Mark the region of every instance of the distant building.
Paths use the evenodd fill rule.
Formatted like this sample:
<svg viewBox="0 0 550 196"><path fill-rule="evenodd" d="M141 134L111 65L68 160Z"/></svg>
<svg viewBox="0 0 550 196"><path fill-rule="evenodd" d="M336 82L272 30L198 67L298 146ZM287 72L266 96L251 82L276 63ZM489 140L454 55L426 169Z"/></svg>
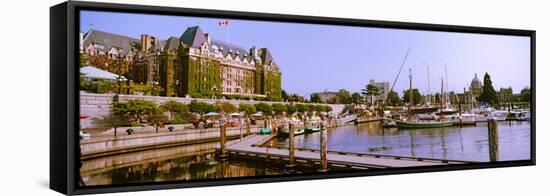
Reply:
<svg viewBox="0 0 550 196"><path fill-rule="evenodd" d="M374 78L369 81L369 84L376 86L379 90L379 96L375 96L375 100L385 100L387 97L390 90L390 86L389 82L375 82Z"/></svg>
<svg viewBox="0 0 550 196"><path fill-rule="evenodd" d="M475 74L470 85L470 89L469 87L470 92L474 99L476 99L480 96L482 92L483 84L479 78L478 79L477 74Z"/></svg>
<svg viewBox="0 0 550 196"><path fill-rule="evenodd" d="M121 58L130 63L127 75L133 82L160 86L162 90L160 94L166 96L185 96L210 98L214 96L219 98L225 95L254 96L266 97L270 100L281 100L282 85L281 80L281 72L269 49L252 47L248 50L236 45L213 39L208 33L204 33L199 26L186 28L180 37L173 36L164 41L153 36L144 34L138 39L92 29L83 36L82 46L85 54L90 56L101 55L107 56L112 59Z"/></svg>
<svg viewBox="0 0 550 196"><path fill-rule="evenodd" d="M315 96L315 95L319 96L321 102L327 102L327 101L336 97L337 97L338 93L336 92L330 92L326 91L328 92L321 92L311 93L311 96Z"/></svg>
<svg viewBox="0 0 550 196"><path fill-rule="evenodd" d="M477 104L477 100L480 95L481 95L483 87L483 83L482 82L477 76L477 74L475 74L473 80L472 78L471 82L467 88L464 88L464 93L458 94L459 100L463 103L468 104L474 106Z"/></svg>
<svg viewBox="0 0 550 196"><path fill-rule="evenodd" d="M500 89L497 93L499 103L506 103L511 101L515 98L514 97L511 87L507 88L500 88Z"/></svg>
<svg viewBox="0 0 550 196"><path fill-rule="evenodd" d="M102 55L107 56L112 59L119 57L127 61L132 61L135 55L138 51L140 40L126 36L111 33L92 29L84 34L81 42L84 53L90 56Z"/></svg>

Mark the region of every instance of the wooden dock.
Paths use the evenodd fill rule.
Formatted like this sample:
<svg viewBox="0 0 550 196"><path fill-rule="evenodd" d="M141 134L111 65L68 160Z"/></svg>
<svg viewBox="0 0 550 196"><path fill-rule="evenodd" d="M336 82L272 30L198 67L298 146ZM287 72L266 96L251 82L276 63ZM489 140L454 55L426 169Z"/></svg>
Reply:
<svg viewBox="0 0 550 196"><path fill-rule="evenodd" d="M327 156L328 163L333 167L344 167L356 169L385 168L408 167L441 165L460 164L472 163L467 161L411 157L367 154L329 151L328 151ZM270 147L263 145L275 136L273 135L253 135L246 138L242 141L227 144L226 151L229 155L254 157L278 160L289 160L289 149L286 147ZM296 148L295 153L296 163L312 163L317 165L320 164L320 154L319 150L313 149L302 149Z"/></svg>

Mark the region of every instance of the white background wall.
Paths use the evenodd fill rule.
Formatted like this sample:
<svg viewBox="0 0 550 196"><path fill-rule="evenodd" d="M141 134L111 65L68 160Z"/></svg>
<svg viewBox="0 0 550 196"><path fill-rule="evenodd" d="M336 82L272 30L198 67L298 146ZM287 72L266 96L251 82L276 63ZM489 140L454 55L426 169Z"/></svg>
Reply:
<svg viewBox="0 0 550 196"><path fill-rule="evenodd" d="M550 26L547 19L550 15L546 1L466 0L455 1L421 0L408 0L363 1L341 0L334 1L304 0L179 0L135 1L126 0L118 2L185 7L308 15L445 24L527 29L537 30L537 54L538 114L537 134L538 166L400 175L277 183L142 192L134 193L121 193L115 195L223 195L228 194L251 195L342 195L346 194L361 195L513 195L542 195L548 192L548 175L550 171L548 160L549 138L549 126L542 123L550 117L547 112L549 96L546 86L550 81L548 76ZM1 88L0 127L0 195L58 195L48 189L48 161L49 69L49 7L62 1L58 0L13 1L2 1L0 23Z"/></svg>

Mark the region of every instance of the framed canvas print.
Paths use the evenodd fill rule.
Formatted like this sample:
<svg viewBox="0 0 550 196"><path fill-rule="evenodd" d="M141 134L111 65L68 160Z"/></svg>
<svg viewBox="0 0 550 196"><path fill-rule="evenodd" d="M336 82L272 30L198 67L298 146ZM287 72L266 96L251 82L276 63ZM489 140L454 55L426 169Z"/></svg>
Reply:
<svg viewBox="0 0 550 196"><path fill-rule="evenodd" d="M52 189L65 194L80 194L331 178L535 165L535 31L304 16L71 1L51 7L50 40L51 111L50 144L50 185Z"/></svg>

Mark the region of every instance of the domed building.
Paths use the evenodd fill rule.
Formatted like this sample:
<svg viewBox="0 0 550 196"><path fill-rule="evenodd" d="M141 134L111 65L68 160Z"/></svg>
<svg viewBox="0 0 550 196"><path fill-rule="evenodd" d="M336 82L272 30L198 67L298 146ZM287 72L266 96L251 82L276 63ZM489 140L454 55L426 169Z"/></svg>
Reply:
<svg viewBox="0 0 550 196"><path fill-rule="evenodd" d="M474 77L469 85L469 87L465 87L464 89L464 93L458 95L463 103L466 103L467 105L462 107L475 107L475 106L477 102L477 98L481 95L483 87L483 83L482 82L477 76L475 73Z"/></svg>
<svg viewBox="0 0 550 196"><path fill-rule="evenodd" d="M481 81L477 76L477 72L474 76L474 77L471 82L470 87L469 89L473 98L476 98L480 96L482 92L482 89L483 85Z"/></svg>

